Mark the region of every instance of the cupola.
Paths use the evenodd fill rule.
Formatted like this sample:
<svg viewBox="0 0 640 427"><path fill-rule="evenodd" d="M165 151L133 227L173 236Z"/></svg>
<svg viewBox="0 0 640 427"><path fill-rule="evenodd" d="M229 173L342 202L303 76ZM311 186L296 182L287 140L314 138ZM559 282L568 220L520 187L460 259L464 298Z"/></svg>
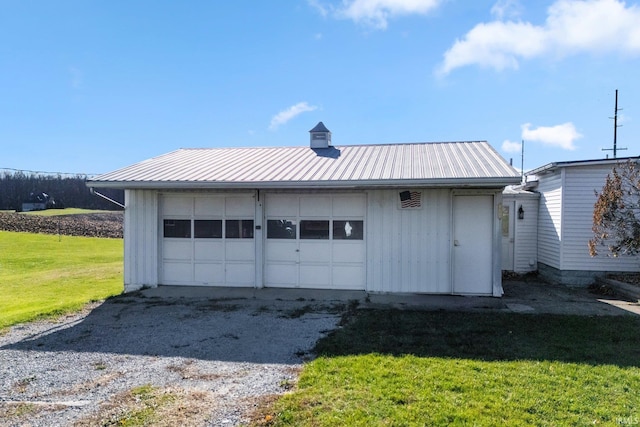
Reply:
<svg viewBox="0 0 640 427"><path fill-rule="evenodd" d="M314 128L310 130L310 148L328 148L331 144L331 133L322 122L319 122Z"/></svg>

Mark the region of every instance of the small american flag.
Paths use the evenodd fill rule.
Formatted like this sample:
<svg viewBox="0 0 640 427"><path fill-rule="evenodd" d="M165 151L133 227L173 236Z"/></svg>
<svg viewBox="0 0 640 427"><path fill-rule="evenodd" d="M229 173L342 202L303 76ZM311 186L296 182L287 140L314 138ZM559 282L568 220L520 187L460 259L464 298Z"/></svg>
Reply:
<svg viewBox="0 0 640 427"><path fill-rule="evenodd" d="M399 193L400 201L400 208L404 209L407 208L421 208L421 192L415 191L403 191Z"/></svg>

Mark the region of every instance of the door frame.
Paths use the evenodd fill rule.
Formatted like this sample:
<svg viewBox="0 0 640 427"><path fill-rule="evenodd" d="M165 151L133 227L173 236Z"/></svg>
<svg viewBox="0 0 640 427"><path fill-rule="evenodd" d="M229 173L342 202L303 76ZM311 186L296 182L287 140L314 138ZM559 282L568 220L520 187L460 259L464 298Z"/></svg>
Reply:
<svg viewBox="0 0 640 427"><path fill-rule="evenodd" d="M492 222L491 239L492 237L491 248L491 292L486 294L473 294L476 295L484 295L498 297L503 296L501 261L501 233L500 224L502 197L502 189L487 189L485 190L452 190L450 202L450 264L451 268L450 273L450 289L452 294L456 294L455 283L456 258L454 253L455 249L455 224L454 201L456 197L465 196L491 196L493 201L491 214Z"/></svg>

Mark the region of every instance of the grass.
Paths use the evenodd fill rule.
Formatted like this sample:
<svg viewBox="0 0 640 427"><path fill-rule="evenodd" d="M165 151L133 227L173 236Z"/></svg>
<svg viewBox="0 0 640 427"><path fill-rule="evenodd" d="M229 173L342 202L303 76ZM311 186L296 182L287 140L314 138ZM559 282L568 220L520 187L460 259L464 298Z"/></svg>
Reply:
<svg viewBox="0 0 640 427"><path fill-rule="evenodd" d="M3 295L0 299L0 329L19 323L30 321L38 318L58 315L78 310L89 302L100 300L121 293L123 288L123 240L117 239L74 237L0 231L0 291Z"/></svg>
<svg viewBox="0 0 640 427"><path fill-rule="evenodd" d="M319 342L315 350L321 355L306 365L294 390L260 412L256 424L283 426L382 425L389 426L436 425L484 426L505 425L609 425L640 424L640 318L630 316L592 317L498 313L415 312L388 310L359 310L347 325Z"/></svg>

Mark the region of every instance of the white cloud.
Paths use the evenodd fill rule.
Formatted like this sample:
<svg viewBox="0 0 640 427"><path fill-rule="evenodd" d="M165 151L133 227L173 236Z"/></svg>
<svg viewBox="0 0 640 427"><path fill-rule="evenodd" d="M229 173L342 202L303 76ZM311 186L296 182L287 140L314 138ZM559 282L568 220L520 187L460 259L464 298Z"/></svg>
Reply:
<svg viewBox="0 0 640 427"><path fill-rule="evenodd" d="M522 146L521 142L515 142L507 140L505 140L502 145L502 149L504 152L511 153L516 153L521 152Z"/></svg>
<svg viewBox="0 0 640 427"><path fill-rule="evenodd" d="M446 0L342 0L340 6L336 6L329 4L323 4L318 0L307 0L309 5L317 10L322 16L326 16L330 13L338 18L349 19L359 24L363 24L370 27L383 30L387 28L389 19L396 16L419 14L424 15L437 7Z"/></svg>
<svg viewBox="0 0 640 427"><path fill-rule="evenodd" d="M580 53L602 53L615 52L627 55L640 55L640 7L633 5L628 7L622 0L557 0L548 8L546 22L540 26L521 21L503 21L500 17L505 15L505 7L512 3L507 0L497 2L492 11L499 20L478 24L452 46L444 55L444 59L436 73L445 75L457 68L469 65L478 65L501 70L507 68L517 69L520 60L549 55L559 58Z"/></svg>
<svg viewBox="0 0 640 427"><path fill-rule="evenodd" d="M521 13L522 6L518 0L499 0L491 7L491 14L499 20L507 18L513 18L518 17Z"/></svg>
<svg viewBox="0 0 640 427"><path fill-rule="evenodd" d="M574 142L582 137L582 136L576 129L572 121L559 125L547 127L542 126L532 129L530 123L526 123L521 126L522 130L522 138L526 141L533 141L540 142L546 145L558 147L567 150L575 150L576 148Z"/></svg>
<svg viewBox="0 0 640 427"><path fill-rule="evenodd" d="M280 126L286 123L297 116L302 113L316 110L318 107L310 105L306 102L300 102L280 112L273 117L270 124L269 129L272 130L276 130Z"/></svg>

